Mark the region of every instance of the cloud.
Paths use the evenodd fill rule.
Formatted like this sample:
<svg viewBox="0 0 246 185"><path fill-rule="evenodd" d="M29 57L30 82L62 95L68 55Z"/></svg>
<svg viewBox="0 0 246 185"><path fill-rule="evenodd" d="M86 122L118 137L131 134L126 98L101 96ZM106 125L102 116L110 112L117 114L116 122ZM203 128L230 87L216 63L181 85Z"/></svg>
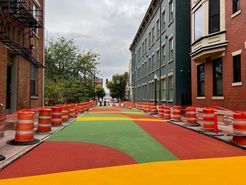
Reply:
<svg viewBox="0 0 246 185"><path fill-rule="evenodd" d="M122 1L114 0L78 0L74 1L64 0L51 0L46 2L46 28L48 31L48 40L58 37L62 35L69 38L73 38L81 50L93 50L101 55L100 66L101 75L105 78L111 78L112 75L116 73L122 73L128 70L128 66L130 59L129 47L141 22L151 0L126 0Z"/></svg>

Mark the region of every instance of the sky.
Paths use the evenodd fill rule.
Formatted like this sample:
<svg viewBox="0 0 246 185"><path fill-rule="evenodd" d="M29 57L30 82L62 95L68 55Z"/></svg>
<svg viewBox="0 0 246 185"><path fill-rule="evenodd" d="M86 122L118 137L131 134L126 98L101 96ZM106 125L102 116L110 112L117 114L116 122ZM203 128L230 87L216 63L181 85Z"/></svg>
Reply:
<svg viewBox="0 0 246 185"><path fill-rule="evenodd" d="M129 48L151 1L152 0L72 0L46 0L46 18L45 22L46 32L46 43L59 36L64 36L68 38L73 38L78 46L83 51L91 50L100 54L100 77L106 78L111 79L113 74L127 72L130 59L130 53Z"/></svg>

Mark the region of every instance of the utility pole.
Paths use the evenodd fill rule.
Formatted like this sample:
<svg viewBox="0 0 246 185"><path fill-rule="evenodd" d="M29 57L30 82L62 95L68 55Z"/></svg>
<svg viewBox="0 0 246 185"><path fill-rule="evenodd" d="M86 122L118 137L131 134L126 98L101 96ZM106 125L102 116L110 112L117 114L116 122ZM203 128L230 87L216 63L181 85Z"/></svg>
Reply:
<svg viewBox="0 0 246 185"><path fill-rule="evenodd" d="M159 18L160 22L160 26L159 24L160 32L160 43L159 41L160 45L160 51L159 49L160 57L159 72L159 105L161 102L162 96L161 83L161 79L162 71L161 73L162 59L162 27L161 27L163 19L162 21L162 13L161 2L163 1L159 0L159 6L160 12L159 10L160 16L160 20ZM164 50L163 52L165 52Z"/></svg>

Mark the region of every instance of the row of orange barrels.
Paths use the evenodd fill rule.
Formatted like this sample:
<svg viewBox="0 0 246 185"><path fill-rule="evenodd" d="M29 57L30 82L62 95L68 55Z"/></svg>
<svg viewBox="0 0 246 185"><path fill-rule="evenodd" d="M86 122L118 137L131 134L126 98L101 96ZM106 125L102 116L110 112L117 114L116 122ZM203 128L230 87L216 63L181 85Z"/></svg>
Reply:
<svg viewBox="0 0 246 185"><path fill-rule="evenodd" d="M161 105L157 106L153 103L143 102L139 103L136 103L136 108L145 112L150 113L158 113L160 117L166 120L170 120L171 119L176 121L180 121L182 120L191 125L196 125L200 124L203 130L208 131L212 131L218 130L218 125L217 114L216 109L210 108L204 108L203 107L201 116L202 114L201 122L198 121L197 109L196 107L185 107L185 108L181 106L171 106ZM233 115L233 142L238 144L245 145L246 145L246 112L235 112Z"/></svg>
<svg viewBox="0 0 246 185"><path fill-rule="evenodd" d="M39 110L38 115L38 121L37 132L42 133L50 132L52 127L52 126L57 127L62 126L62 124L68 122L69 120L70 119L75 118L80 114L88 110L96 105L96 101L88 101L90 102L86 102L75 104L63 105L59 105L49 108L43 108ZM17 121L15 138L15 142L23 143L27 142L31 142L34 138L34 133L35 125L34 127L35 114L36 113L31 110L23 110L16 113L18 114Z"/></svg>

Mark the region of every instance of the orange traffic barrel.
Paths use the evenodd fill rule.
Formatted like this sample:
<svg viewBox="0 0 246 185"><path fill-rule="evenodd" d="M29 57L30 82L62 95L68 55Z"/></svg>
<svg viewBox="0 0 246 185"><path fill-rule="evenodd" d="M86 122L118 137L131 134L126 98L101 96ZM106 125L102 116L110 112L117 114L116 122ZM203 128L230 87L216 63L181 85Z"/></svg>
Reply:
<svg viewBox="0 0 246 185"><path fill-rule="evenodd" d="M233 116L234 120L233 127L233 133L234 131L233 138L233 142L236 144L242 145L246 145L246 113L235 113Z"/></svg>
<svg viewBox="0 0 246 185"><path fill-rule="evenodd" d="M158 112L160 117L163 118L164 116L164 106L163 105L159 105L158 108Z"/></svg>
<svg viewBox="0 0 246 185"><path fill-rule="evenodd" d="M167 120L171 119L170 118L170 107L168 106L164 106L164 117L163 118Z"/></svg>
<svg viewBox="0 0 246 185"><path fill-rule="evenodd" d="M53 107L52 110L52 126L61 126L62 124L62 107Z"/></svg>
<svg viewBox="0 0 246 185"><path fill-rule="evenodd" d="M181 113L182 107L180 106L175 106L173 107L172 108L172 117L171 118L178 121L181 121Z"/></svg>
<svg viewBox="0 0 246 185"><path fill-rule="evenodd" d="M149 112L152 113L157 113L157 109L156 105L151 105L149 106L150 108Z"/></svg>
<svg viewBox="0 0 246 185"><path fill-rule="evenodd" d="M233 116L234 120L233 127L234 134L243 135L245 135L246 137L246 113L235 113Z"/></svg>
<svg viewBox="0 0 246 185"><path fill-rule="evenodd" d="M18 114L16 129L15 139L9 142L11 143L8 144L19 145L30 145L35 144L39 142L39 140L35 139L34 136L34 118L35 112L29 111L19 111Z"/></svg>
<svg viewBox="0 0 246 185"><path fill-rule="evenodd" d="M214 109L203 109L203 113L202 118L203 116L202 123L202 128L205 130L210 131L214 131L215 128L215 124L214 119L215 113Z"/></svg>
<svg viewBox="0 0 246 185"><path fill-rule="evenodd" d="M52 110L50 109L43 109L39 111L38 126L38 127L37 131L40 132L50 132L51 130L51 126Z"/></svg>
<svg viewBox="0 0 246 185"><path fill-rule="evenodd" d="M197 124L196 119L196 108L194 107L187 107L186 110L186 117L187 123L192 124Z"/></svg>
<svg viewBox="0 0 246 185"><path fill-rule="evenodd" d="M74 105L69 105L69 118L75 118L76 117L75 114L75 109Z"/></svg>
<svg viewBox="0 0 246 185"><path fill-rule="evenodd" d="M69 110L68 106L64 105L63 107L62 105L62 122L64 123L68 122L69 118Z"/></svg>

